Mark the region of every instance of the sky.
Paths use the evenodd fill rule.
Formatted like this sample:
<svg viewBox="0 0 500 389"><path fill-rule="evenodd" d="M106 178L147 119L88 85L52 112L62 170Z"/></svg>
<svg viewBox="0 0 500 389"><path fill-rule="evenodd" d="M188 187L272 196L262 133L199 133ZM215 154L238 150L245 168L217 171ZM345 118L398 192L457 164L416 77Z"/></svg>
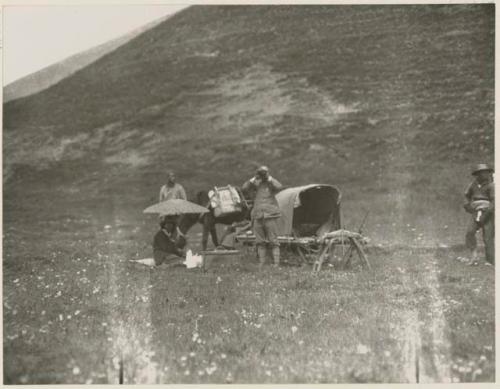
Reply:
<svg viewBox="0 0 500 389"><path fill-rule="evenodd" d="M123 35L154 20L186 7L182 5L83 5L21 6L13 5L3 7L3 86L18 79L75 54Z"/></svg>

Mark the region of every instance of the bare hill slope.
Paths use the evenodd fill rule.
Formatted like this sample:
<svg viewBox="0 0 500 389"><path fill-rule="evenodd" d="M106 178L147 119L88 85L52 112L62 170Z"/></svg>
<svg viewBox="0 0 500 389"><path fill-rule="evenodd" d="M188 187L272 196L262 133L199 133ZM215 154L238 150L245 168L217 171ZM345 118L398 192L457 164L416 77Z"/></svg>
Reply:
<svg viewBox="0 0 500 389"><path fill-rule="evenodd" d="M53 64L45 68L6 85L3 90L3 100L6 102L31 95L46 89L107 54L149 29L155 26L166 19L166 16L147 24L128 33L115 39L71 56L59 62Z"/></svg>
<svg viewBox="0 0 500 389"><path fill-rule="evenodd" d="M409 208L416 202L457 202L465 181L457 174L466 174L472 162L493 160L494 110L494 5L439 6L195 6L183 11L41 93L4 104L4 161L8 191L25 181L85 188L85 193L112 194L127 188L121 196L139 199L156 192L166 169L174 169L191 192L210 184L241 183L259 162L270 165L275 175L288 185L317 181L332 182L348 188L348 197L365 201L402 202Z"/></svg>

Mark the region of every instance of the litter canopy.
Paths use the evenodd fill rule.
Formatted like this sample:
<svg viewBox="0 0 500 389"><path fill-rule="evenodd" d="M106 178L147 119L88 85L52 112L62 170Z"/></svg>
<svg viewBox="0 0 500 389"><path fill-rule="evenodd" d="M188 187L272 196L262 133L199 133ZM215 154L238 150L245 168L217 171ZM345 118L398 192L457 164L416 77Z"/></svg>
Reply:
<svg viewBox="0 0 500 389"><path fill-rule="evenodd" d="M173 215L192 214L196 214L209 212L208 209L199 205L186 200L180 199L170 199L151 206L145 209L142 213L150 213L164 215Z"/></svg>
<svg viewBox="0 0 500 389"><path fill-rule="evenodd" d="M341 228L341 216L340 207L341 193L334 185L314 184L298 187L294 187L285 189L277 194L276 197L282 214L278 221L278 234L281 236L310 236L315 235L319 236L326 232L336 230Z"/></svg>

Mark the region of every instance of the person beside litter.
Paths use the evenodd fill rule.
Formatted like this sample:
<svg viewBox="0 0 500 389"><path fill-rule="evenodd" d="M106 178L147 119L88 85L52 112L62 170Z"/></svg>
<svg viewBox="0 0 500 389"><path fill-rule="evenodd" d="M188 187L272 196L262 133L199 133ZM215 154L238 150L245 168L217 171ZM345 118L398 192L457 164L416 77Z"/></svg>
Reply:
<svg viewBox="0 0 500 389"><path fill-rule="evenodd" d="M470 185L468 185L464 193L465 199L464 209L472 215L469 221L465 238L466 246L470 252L470 264L478 264L478 259L476 234L478 230L482 230L483 239L485 247L485 255L487 263L494 265L494 241L495 237L494 220L494 195L493 168L485 164L478 164L472 172L474 179Z"/></svg>
<svg viewBox="0 0 500 389"><path fill-rule="evenodd" d="M251 222L247 220L244 220L239 222L235 222L226 228L220 240L220 247L224 249L234 249L236 244L236 236L245 232L251 229Z"/></svg>
<svg viewBox="0 0 500 389"><path fill-rule="evenodd" d="M178 265L184 263L184 254L183 247L186 243L181 239L177 239L177 230L176 217L168 216L160 218L160 230L155 234L153 242L153 256L156 267L164 263L170 266Z"/></svg>
<svg viewBox="0 0 500 389"><path fill-rule="evenodd" d="M182 199L187 200L186 193L184 189L181 185L176 182L176 178L173 172L168 173L167 183L161 187L159 195L159 202L165 201L171 199Z"/></svg>
<svg viewBox="0 0 500 389"><path fill-rule="evenodd" d="M260 264L258 268L262 268L266 260L267 248L271 248L272 256L274 260L274 266L278 268L280 261L280 251L278 239L278 227L277 222L281 215L278 203L275 196L282 188L282 184L270 176L269 169L265 166L261 166L256 170L256 175L244 183L242 187L243 191L248 192L255 189L255 195L253 208L251 212L252 225L256 240L257 251Z"/></svg>

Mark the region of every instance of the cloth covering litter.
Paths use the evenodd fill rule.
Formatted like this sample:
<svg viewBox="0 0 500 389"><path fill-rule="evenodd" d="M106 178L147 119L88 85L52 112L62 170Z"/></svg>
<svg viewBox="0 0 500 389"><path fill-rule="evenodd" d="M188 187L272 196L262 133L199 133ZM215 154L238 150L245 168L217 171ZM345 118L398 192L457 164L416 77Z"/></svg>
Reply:
<svg viewBox="0 0 500 389"><path fill-rule="evenodd" d="M294 225L302 223L309 223L321 225L328 223L330 227L340 228L340 207L341 193L337 188L331 185L317 184L288 188L277 193L276 197L281 212L281 216L278 220L278 236L290 236L294 234ZM321 233L327 232L324 228Z"/></svg>

